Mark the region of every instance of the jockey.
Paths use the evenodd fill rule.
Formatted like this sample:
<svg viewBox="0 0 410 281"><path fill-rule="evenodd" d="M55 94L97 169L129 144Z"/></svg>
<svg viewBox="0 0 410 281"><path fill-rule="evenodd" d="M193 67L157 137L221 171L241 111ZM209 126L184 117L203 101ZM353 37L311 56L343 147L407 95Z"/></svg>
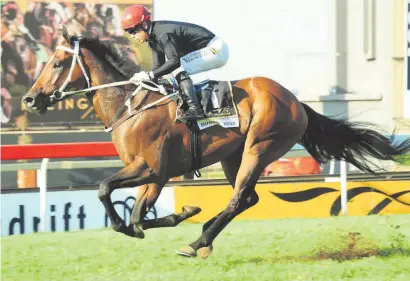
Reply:
<svg viewBox="0 0 410 281"><path fill-rule="evenodd" d="M151 14L146 8L141 5L134 5L126 8L121 21L121 26L123 30L127 32L140 44L147 41L153 55L153 68L149 73L142 71L136 74L130 79L133 81L150 81L164 75L170 74L174 75L184 96L185 96L189 107L178 119L182 121L187 120L193 120L204 117L198 101L190 75L209 70L219 68L226 64L229 56L228 48L224 41L205 28L194 24L181 22L169 21L151 21Z"/></svg>

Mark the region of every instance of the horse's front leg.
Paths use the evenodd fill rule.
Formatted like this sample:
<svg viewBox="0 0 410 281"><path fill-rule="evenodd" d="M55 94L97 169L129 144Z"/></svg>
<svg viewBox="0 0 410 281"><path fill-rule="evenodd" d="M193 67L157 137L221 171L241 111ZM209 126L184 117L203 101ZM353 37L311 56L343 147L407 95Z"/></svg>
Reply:
<svg viewBox="0 0 410 281"><path fill-rule="evenodd" d="M149 211L154 205L158 198L165 183L153 183L140 186L138 191L137 200L134 206L130 221L133 226L135 232L138 233L145 229L163 227L172 227L177 226L180 222L197 214L202 210L198 207L190 206L184 206L181 213L173 214L160 218L156 219L144 220L144 218Z"/></svg>
<svg viewBox="0 0 410 281"><path fill-rule="evenodd" d="M116 211L112 203L110 196L113 191L118 188L122 188L133 187L146 184L155 181L156 175L150 168L143 158L138 158L132 163L128 165L117 173L102 182L99 188L98 197L103 204L110 219L113 229L118 232L121 232L129 236L141 238L141 231L136 233L132 227L127 227Z"/></svg>

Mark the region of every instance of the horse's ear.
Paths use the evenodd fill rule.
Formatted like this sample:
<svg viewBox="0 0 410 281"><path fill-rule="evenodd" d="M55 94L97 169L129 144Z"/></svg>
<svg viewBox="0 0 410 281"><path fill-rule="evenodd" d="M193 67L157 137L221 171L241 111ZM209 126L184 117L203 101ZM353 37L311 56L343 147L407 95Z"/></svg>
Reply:
<svg viewBox="0 0 410 281"><path fill-rule="evenodd" d="M70 35L68 33L67 29L65 25L62 25L62 33L63 37L67 44L70 44Z"/></svg>

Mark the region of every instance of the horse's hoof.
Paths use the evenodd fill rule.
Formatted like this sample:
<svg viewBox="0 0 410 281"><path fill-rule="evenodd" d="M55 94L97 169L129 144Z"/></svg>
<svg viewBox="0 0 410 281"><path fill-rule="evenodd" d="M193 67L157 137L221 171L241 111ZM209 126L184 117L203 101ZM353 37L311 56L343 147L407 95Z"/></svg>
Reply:
<svg viewBox="0 0 410 281"><path fill-rule="evenodd" d="M112 225L112 229L117 232L121 232L122 233L127 234L128 231L129 233L129 231L128 227L123 223L125 222L120 222L120 223Z"/></svg>
<svg viewBox="0 0 410 281"><path fill-rule="evenodd" d="M177 254L181 256L188 257L196 257L197 255L196 251L191 247L190 246L187 246L180 248L178 252L177 250Z"/></svg>
<svg viewBox="0 0 410 281"><path fill-rule="evenodd" d="M145 238L145 235L143 231L138 225L134 224L132 225L133 233L133 237L141 239Z"/></svg>
<svg viewBox="0 0 410 281"><path fill-rule="evenodd" d="M187 206L183 206L182 209L183 213L187 213L189 217L196 215L201 212L201 208L195 206L191 206L189 205Z"/></svg>
<svg viewBox="0 0 410 281"><path fill-rule="evenodd" d="M208 247L203 247L198 249L198 254L201 258L205 259L212 253L213 249L212 243L211 245L207 246Z"/></svg>

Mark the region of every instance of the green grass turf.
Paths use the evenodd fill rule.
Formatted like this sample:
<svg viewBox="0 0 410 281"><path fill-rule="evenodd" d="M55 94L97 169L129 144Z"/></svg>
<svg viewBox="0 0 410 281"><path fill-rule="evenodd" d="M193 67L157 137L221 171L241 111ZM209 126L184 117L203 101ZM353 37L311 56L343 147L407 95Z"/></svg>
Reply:
<svg viewBox="0 0 410 281"><path fill-rule="evenodd" d="M179 257L175 253L177 249L195 240L201 231L202 225L196 224L182 224L175 228L157 229L146 230L146 239L140 240L127 237L110 229L64 233L48 233L6 237L2 237L2 280L142 280L182 280L323 280L389 280L410 280L410 215L393 215L395 216L338 217L319 219L291 219L248 221L234 221L219 235L214 244L214 252L208 259Z"/></svg>

